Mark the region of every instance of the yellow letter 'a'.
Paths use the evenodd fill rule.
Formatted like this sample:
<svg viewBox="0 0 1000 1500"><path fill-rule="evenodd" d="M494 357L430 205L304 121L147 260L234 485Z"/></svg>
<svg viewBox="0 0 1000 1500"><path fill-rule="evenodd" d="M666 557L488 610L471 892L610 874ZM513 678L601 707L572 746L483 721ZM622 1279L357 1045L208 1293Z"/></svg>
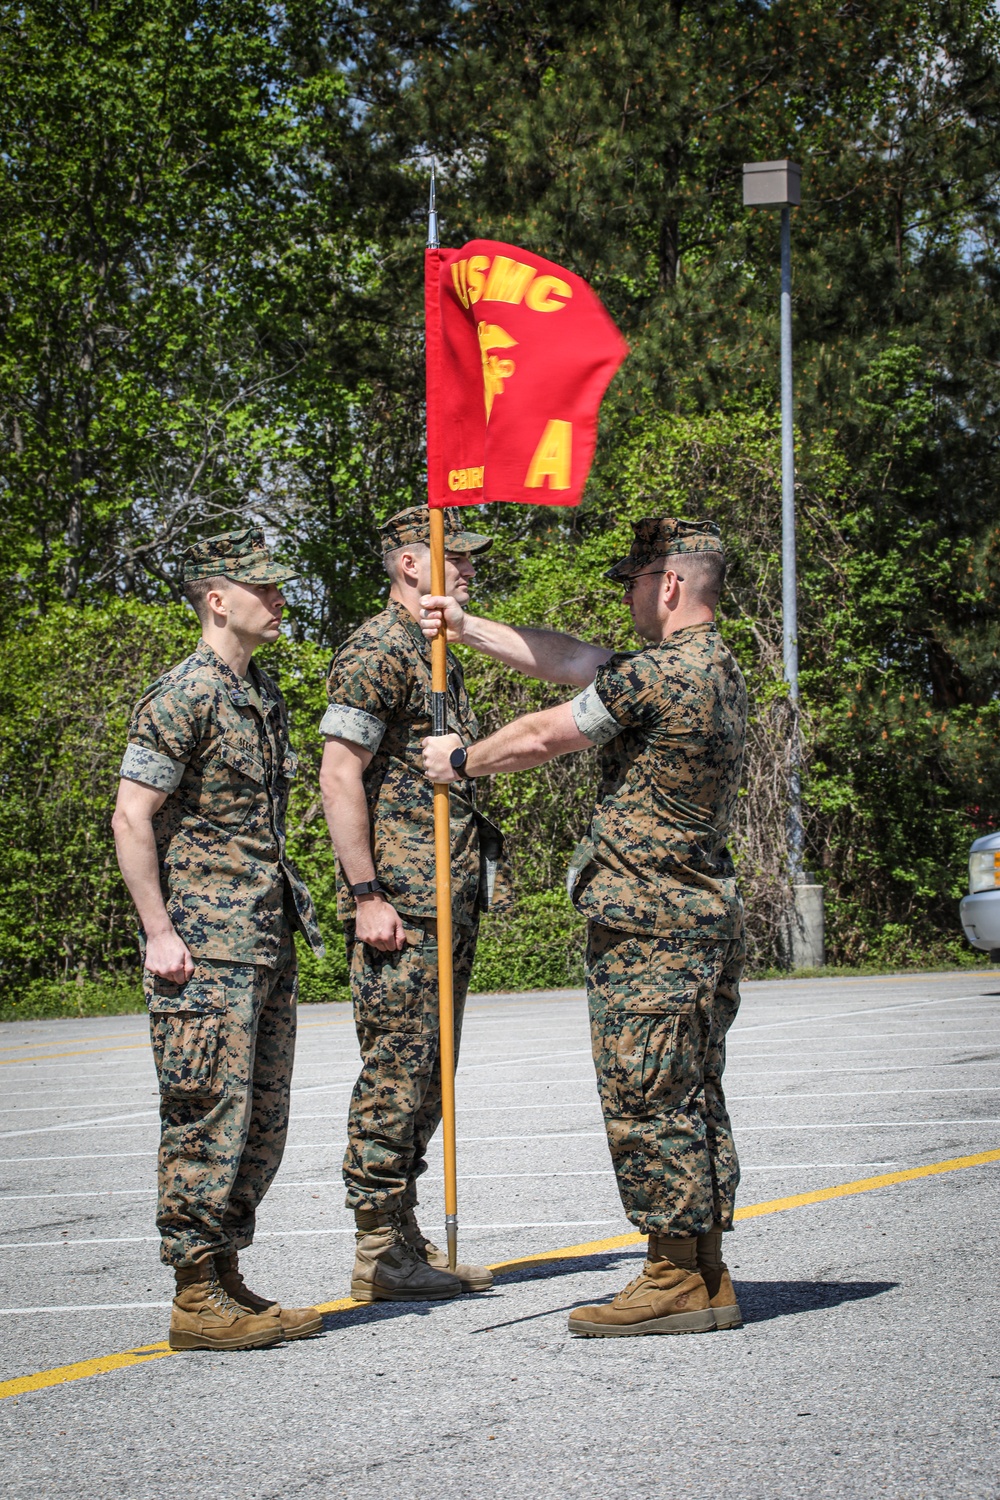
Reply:
<svg viewBox="0 0 1000 1500"><path fill-rule="evenodd" d="M550 481L550 489L563 490L570 488L571 477L572 423L553 419L548 422L531 461L524 483L526 487L541 487L547 477Z"/></svg>

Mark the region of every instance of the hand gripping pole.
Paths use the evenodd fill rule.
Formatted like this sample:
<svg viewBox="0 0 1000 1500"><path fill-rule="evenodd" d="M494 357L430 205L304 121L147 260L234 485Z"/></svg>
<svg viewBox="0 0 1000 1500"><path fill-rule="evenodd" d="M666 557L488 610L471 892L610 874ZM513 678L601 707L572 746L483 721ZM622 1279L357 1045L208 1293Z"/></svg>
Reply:
<svg viewBox="0 0 1000 1500"><path fill-rule="evenodd" d="M436 783L433 790L435 850L439 1013L439 1053L441 1073L445 1200L445 1218L449 1267L453 1272L457 1262L457 1174L456 1161L454 1007L449 785ZM447 629L443 626L431 644L432 662L432 731L435 736L447 734ZM441 508L429 511L430 533L431 591L438 596L445 593L444 517Z"/></svg>

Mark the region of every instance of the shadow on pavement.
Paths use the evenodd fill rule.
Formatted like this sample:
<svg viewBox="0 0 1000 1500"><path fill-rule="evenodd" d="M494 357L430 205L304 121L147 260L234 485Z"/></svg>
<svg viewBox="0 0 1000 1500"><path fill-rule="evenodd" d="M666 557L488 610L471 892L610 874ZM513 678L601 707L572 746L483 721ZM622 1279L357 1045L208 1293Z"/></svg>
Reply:
<svg viewBox="0 0 1000 1500"><path fill-rule="evenodd" d="M522 1262L510 1264L497 1273L497 1282L503 1286L529 1281L553 1279L561 1276L574 1275L585 1270L610 1270L622 1265L628 1277L632 1277L645 1258L645 1240L640 1245L625 1247L617 1250L560 1259L527 1258Z"/></svg>
<svg viewBox="0 0 1000 1500"><path fill-rule="evenodd" d="M461 1301L505 1311L511 1310L509 1299L495 1295L526 1282L551 1281L585 1272L617 1272L605 1288L595 1289L587 1296L578 1295L569 1303L501 1321L487 1321L486 1326L470 1331L480 1333L552 1316L591 1299L598 1302L607 1301L636 1274L644 1258L644 1248L629 1248L565 1259L532 1262L529 1258L520 1266L499 1271L493 1293L467 1294ZM828 1308L875 1297L899 1287L896 1281L748 1281L739 1277L738 1271L734 1279L744 1319L747 1324ZM403 1316L429 1317L436 1313L445 1313L453 1303L450 1299L439 1302L382 1302L339 1310L324 1315L324 1330L379 1323Z"/></svg>
<svg viewBox="0 0 1000 1500"><path fill-rule="evenodd" d="M377 1323L401 1316L431 1316L436 1313L444 1313L457 1301L486 1305L502 1300L496 1294L524 1282L549 1279L575 1274L582 1270L611 1269L630 1261L637 1264L625 1267L625 1280L630 1278L644 1258L644 1248L635 1250L630 1248L617 1251L557 1260L526 1259L498 1272L493 1292L467 1294L459 1299L444 1299L439 1302L414 1301L406 1302L380 1302L335 1310L324 1314L324 1330ZM618 1288L614 1286L608 1289L608 1297ZM549 1316L549 1311L531 1316Z"/></svg>
<svg viewBox="0 0 1000 1500"><path fill-rule="evenodd" d="M782 1281L766 1282L741 1280L737 1274L734 1280L745 1323L759 1322L810 1311L835 1307L846 1303L875 1297L898 1287L899 1282L887 1281L829 1282L823 1281Z"/></svg>

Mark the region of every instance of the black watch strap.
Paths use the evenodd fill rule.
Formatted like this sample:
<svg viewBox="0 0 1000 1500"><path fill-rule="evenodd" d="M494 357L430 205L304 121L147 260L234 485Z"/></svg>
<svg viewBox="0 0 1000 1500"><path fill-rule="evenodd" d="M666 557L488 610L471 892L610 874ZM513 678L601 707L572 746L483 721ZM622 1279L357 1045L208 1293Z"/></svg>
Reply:
<svg viewBox="0 0 1000 1500"><path fill-rule="evenodd" d="M468 756L468 749L465 745L457 747L451 752L449 758L451 767L457 771L461 771L465 766Z"/></svg>
<svg viewBox="0 0 1000 1500"><path fill-rule="evenodd" d="M354 898L363 895L384 892L376 876L375 879L355 884L349 886L350 893Z"/></svg>

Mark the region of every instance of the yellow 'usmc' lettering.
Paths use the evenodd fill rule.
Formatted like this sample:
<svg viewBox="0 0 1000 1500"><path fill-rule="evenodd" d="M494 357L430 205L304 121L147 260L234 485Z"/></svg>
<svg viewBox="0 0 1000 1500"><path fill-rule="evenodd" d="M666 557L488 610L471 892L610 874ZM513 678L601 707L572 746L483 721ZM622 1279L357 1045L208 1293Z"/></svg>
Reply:
<svg viewBox="0 0 1000 1500"><path fill-rule="evenodd" d="M448 486L453 491L462 491L470 489L481 489L483 485L484 466L450 470L448 474Z"/></svg>
<svg viewBox="0 0 1000 1500"><path fill-rule="evenodd" d="M566 490L571 486L572 423L562 420L551 420L547 423L529 466L524 483L526 488L542 487L547 477L551 490Z"/></svg>
<svg viewBox="0 0 1000 1500"><path fill-rule="evenodd" d="M483 299L518 305L523 302L534 312L552 312L560 310L573 297L572 288L563 278L547 274L539 274L534 267L505 256L496 256L492 261L486 255L477 255L452 263L451 272L455 293L464 308L468 308Z"/></svg>

